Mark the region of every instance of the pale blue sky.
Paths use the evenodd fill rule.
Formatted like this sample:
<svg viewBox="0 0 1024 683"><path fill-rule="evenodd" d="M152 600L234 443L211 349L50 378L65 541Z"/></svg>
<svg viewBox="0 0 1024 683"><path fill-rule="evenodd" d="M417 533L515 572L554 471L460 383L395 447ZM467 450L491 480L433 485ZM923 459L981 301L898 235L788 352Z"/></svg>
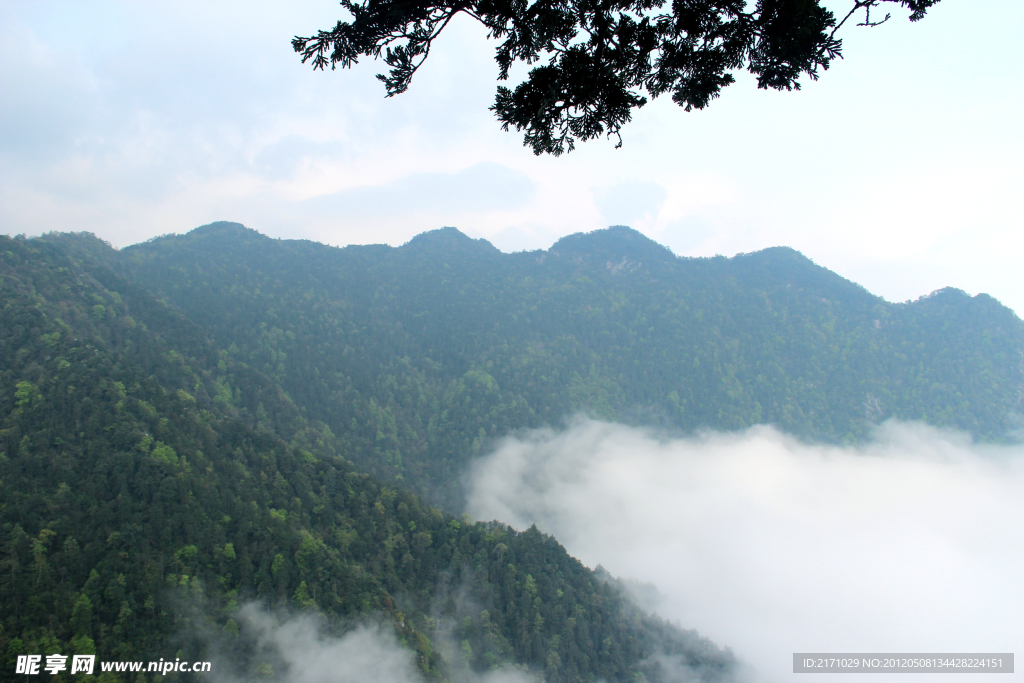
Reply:
<svg viewBox="0 0 1024 683"><path fill-rule="evenodd" d="M353 71L318 73L299 63L289 38L331 26L340 15L336 2L7 2L0 7L0 228L6 234L86 229L120 246L217 220L235 220L272 236L315 239L329 244L404 242L422 231L451 224L504 250L546 248L562 235L626 222L683 255L732 254L785 244L891 300L913 299L946 285L989 294L1024 313L1024 279L1018 273L1024 248L1019 189L1024 183L1024 146L1019 121L1024 99L1019 37L1024 25L1024 4L1018 0L944 0L916 25L897 9L888 25L845 30L845 59L799 93L758 92L745 77L704 112L686 113L666 99L646 106L623 131L623 149L601 139L560 158L533 157L515 133L502 133L488 109L496 87L492 45L469 19L452 25L406 95L385 100L374 63L365 62Z"/></svg>

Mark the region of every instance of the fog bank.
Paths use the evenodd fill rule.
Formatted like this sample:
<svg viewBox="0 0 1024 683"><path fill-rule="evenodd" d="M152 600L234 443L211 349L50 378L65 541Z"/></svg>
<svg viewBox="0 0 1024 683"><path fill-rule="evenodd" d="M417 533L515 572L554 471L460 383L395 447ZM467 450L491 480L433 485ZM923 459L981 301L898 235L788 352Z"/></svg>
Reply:
<svg viewBox="0 0 1024 683"><path fill-rule="evenodd" d="M974 445L963 435L916 424L888 423L878 428L871 442L858 448L803 444L766 426L738 433L669 438L652 431L578 418L563 431L539 430L500 442L494 452L476 463L468 483L468 513L480 520L498 519L520 529L533 525L554 536L588 566L602 565L614 575L653 583L661 593L657 612L730 648L766 681L835 681L827 675L792 674L792 653L802 652L1024 652L1024 447ZM895 681L889 674L845 674L843 680ZM990 676L957 674L956 681L995 680ZM1019 674L998 676L999 681L1023 678Z"/></svg>
<svg viewBox="0 0 1024 683"><path fill-rule="evenodd" d="M257 669L250 675L271 680L286 680L290 683L421 683L423 679L415 665L415 653L400 646L392 632L376 624L363 624L342 636L332 636L326 633L323 620L313 615L299 615L281 620L252 602L240 609L236 616L244 633L257 642ZM228 660L221 660L213 671L213 678L220 683L235 683L249 679L249 675L234 673Z"/></svg>
<svg viewBox="0 0 1024 683"><path fill-rule="evenodd" d="M417 653L401 645L390 625L368 621L357 624L342 635L337 635L321 615L313 613L283 615L270 613L259 603L247 603L235 615L256 669L240 672L235 656L226 651L215 659L210 678L218 683L241 683L255 680L286 681L290 683L427 683L416 663ZM441 638L434 642L448 665L450 680L456 683L536 683L535 678L520 669L508 668L481 673L472 672L448 652L456 652L454 645Z"/></svg>

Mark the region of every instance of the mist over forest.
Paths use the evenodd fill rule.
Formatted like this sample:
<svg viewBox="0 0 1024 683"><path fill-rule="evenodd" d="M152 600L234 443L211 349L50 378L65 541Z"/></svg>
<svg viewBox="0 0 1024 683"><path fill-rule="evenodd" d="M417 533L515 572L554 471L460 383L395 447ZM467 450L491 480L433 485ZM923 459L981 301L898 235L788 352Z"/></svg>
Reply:
<svg viewBox="0 0 1024 683"><path fill-rule="evenodd" d="M716 258L683 258L623 225L561 239L549 249L506 254L451 227L424 233L402 246L334 246L270 238L236 223L217 223L117 250L87 232L0 239L0 666L9 672L24 653L95 654L100 661L181 658L214 662L213 674L171 673L165 680L316 681L778 681L791 677L792 653L801 651L1014 652L1024 643L1021 534L1024 530L1024 322L992 297L945 289L903 304L890 303L786 247ZM144 675L106 673L97 680L148 681Z"/></svg>
<svg viewBox="0 0 1024 683"><path fill-rule="evenodd" d="M553 535L585 563L640 582L631 586L637 601L674 622L697 625L713 641L730 645L755 670L754 680L786 680L792 673L792 652L1012 652L1021 644L1024 548L1013 540L1024 534L1024 446L974 444L963 433L936 429L920 423L886 422L856 447L801 442L765 425L738 432L707 432L686 436L579 418L563 429L531 431L502 441L493 452L473 464L468 509L474 517L503 519L517 529L533 525ZM800 680L828 680L835 674L800 674ZM958 680L988 680L987 675L957 675Z"/></svg>

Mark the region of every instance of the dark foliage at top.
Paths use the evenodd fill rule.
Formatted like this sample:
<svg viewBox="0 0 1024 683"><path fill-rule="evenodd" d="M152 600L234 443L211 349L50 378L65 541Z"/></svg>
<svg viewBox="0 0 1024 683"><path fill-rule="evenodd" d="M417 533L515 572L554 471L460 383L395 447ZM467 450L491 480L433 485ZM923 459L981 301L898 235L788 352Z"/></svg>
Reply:
<svg viewBox="0 0 1024 683"><path fill-rule="evenodd" d="M872 20L870 12L890 2L909 9L912 22L921 19L938 0L855 0L848 14L840 21L817 0L758 0L749 10L747 0L673 0L667 8L665 0L342 0L352 18L314 36L293 38L293 48L316 68L351 67L362 56L383 58L391 71L381 76L389 96L407 91L414 74L428 56L433 43L456 14L463 13L482 23L499 43L496 52L500 80L507 80L513 63L537 64L514 90L500 86L492 109L504 128L525 131L524 143L536 153L560 154L573 149L576 141L618 135L621 127L646 100L667 93L685 110L704 108L735 80L732 72L745 69L756 77L758 88L785 90L799 89L801 75L814 79L841 54L842 45L835 32L856 13L864 11L863 25L876 25L889 19Z"/></svg>

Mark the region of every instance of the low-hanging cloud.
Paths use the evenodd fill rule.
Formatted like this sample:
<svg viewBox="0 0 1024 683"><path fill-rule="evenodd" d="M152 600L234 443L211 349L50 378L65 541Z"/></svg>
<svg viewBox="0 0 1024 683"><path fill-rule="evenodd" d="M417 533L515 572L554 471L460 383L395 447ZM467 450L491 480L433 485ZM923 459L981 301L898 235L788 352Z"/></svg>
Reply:
<svg viewBox="0 0 1024 683"><path fill-rule="evenodd" d="M672 438L647 430L579 418L563 431L540 430L502 441L492 454L478 462L469 481L468 512L478 519L499 519L521 529L533 524L553 535L588 566L602 565L613 574L655 584L661 594L656 611L730 648L766 681L791 680L793 652L1022 652L1024 642L1024 447L976 445L963 435L916 424L888 423L878 428L872 441L858 448L804 444L767 426L736 433ZM872 681L890 680L890 674L873 674ZM809 683L817 677L802 673L798 679Z"/></svg>
<svg viewBox="0 0 1024 683"><path fill-rule="evenodd" d="M253 603L245 606L236 615L244 634L256 641L255 675L291 683L421 683L423 679L415 664L415 653L400 646L393 633L378 624L365 623L338 637L327 633L325 621L313 615L296 615L282 619ZM234 673L235 664L225 657L213 670L214 679L221 683L236 683L250 677Z"/></svg>
<svg viewBox="0 0 1024 683"><path fill-rule="evenodd" d="M234 616L250 651L249 664L243 666L222 642L221 655L215 659L210 678L217 683L242 683L253 679L285 681L289 683L428 683L416 664L416 652L400 645L393 629L385 623L365 620L338 634L336 626L320 615L313 613L273 614L259 603L247 603ZM455 648L441 632L433 644L440 648L448 670L448 678L456 683L537 683L535 678L527 672L512 667L500 668L485 672L473 672L454 656Z"/></svg>

